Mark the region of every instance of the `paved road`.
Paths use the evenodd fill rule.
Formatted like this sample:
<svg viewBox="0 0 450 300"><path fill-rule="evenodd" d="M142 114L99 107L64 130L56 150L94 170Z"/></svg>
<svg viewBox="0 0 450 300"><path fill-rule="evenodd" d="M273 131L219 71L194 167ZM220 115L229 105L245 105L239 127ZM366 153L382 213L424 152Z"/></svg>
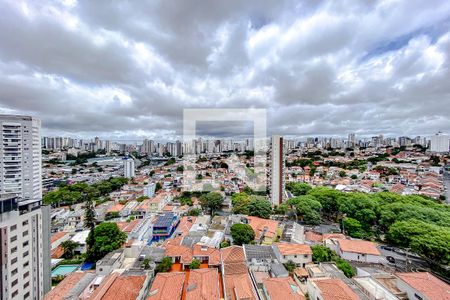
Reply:
<svg viewBox="0 0 450 300"><path fill-rule="evenodd" d="M429 264L424 260L414 255L408 254L398 249L396 251L388 250L381 248L379 245L378 248L381 253L383 257L392 256L395 260L395 264L388 263L388 265L394 267L399 271L411 271L429 269Z"/></svg>
<svg viewBox="0 0 450 300"><path fill-rule="evenodd" d="M446 187L446 203L449 204L450 204L450 179L444 179L444 184Z"/></svg>

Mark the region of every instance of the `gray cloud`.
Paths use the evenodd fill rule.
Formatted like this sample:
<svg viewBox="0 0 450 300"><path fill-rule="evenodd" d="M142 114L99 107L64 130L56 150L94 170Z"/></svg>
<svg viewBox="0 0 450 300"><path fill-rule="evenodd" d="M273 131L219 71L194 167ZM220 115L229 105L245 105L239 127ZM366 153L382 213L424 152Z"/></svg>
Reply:
<svg viewBox="0 0 450 300"><path fill-rule="evenodd" d="M362 135L385 134L430 134L439 130L450 131L450 3L446 1L283 1L199 1L79 1L43 1L23 4L13 1L1 1L0 41L0 112L33 114L42 119L45 134L134 138L150 137L161 138L179 137L182 130L182 112L184 108L266 108L268 112L268 132L289 135L344 135L352 131ZM211 131L218 135L239 135L240 125L223 125Z"/></svg>

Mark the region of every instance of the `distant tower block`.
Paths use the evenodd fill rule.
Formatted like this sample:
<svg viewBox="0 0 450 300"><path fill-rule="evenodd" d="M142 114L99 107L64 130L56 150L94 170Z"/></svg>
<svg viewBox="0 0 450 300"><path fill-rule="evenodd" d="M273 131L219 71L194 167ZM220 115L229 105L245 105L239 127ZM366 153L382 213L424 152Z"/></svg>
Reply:
<svg viewBox="0 0 450 300"><path fill-rule="evenodd" d="M285 177L284 173L285 169L284 146L284 142L283 137L275 135L272 138L272 146L271 169L271 201L273 205L278 205L282 203L284 198L285 192Z"/></svg>

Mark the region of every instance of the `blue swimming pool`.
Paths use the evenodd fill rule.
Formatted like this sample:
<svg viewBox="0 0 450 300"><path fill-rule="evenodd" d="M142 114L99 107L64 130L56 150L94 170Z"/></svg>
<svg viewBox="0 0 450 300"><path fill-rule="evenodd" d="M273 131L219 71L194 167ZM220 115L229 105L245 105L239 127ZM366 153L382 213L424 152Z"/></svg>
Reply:
<svg viewBox="0 0 450 300"><path fill-rule="evenodd" d="M79 265L60 265L53 269L51 275L53 277L59 276L57 275L62 275L64 276L75 271L77 268L78 270Z"/></svg>

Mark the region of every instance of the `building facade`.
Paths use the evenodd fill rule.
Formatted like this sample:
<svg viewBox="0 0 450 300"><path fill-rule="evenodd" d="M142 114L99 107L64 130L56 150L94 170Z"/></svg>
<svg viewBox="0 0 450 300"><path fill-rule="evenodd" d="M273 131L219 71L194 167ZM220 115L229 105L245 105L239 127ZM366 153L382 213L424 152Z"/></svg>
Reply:
<svg viewBox="0 0 450 300"><path fill-rule="evenodd" d="M0 115L0 131L2 142L0 145L0 194L15 194L19 197L19 201L33 200L42 199L41 158L40 121L41 120L28 116Z"/></svg>
<svg viewBox="0 0 450 300"><path fill-rule="evenodd" d="M271 167L271 201L273 205L278 205L282 203L284 198L285 190L285 182L284 171L285 167L284 146L284 142L283 137L275 135L272 138L272 144Z"/></svg>
<svg viewBox="0 0 450 300"><path fill-rule="evenodd" d="M0 263L0 289L1 299L7 300L12 299L43 299L45 293L49 291L51 287L50 276L50 230L49 224L50 214L50 208L47 206L40 206L40 201L35 202L29 201L20 201L16 196L3 194L0 199L0 240L1 244Z"/></svg>
<svg viewBox="0 0 450 300"><path fill-rule="evenodd" d="M430 151L432 152L436 152L440 153L445 152L449 152L450 146L450 136L440 132L435 135L431 136L430 141Z"/></svg>
<svg viewBox="0 0 450 300"><path fill-rule="evenodd" d="M134 161L132 158L128 158L123 160L124 166L124 177L131 179L132 178L135 176L135 166Z"/></svg>

